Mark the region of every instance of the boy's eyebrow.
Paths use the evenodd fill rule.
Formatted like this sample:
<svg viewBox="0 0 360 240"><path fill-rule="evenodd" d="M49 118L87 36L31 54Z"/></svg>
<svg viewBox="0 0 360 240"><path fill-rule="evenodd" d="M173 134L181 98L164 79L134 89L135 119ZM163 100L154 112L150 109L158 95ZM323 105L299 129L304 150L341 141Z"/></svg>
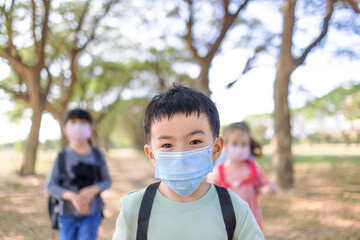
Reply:
<svg viewBox="0 0 360 240"><path fill-rule="evenodd" d="M160 135L160 136L155 139L174 139L174 137L165 135Z"/></svg>
<svg viewBox="0 0 360 240"><path fill-rule="evenodd" d="M205 132L201 130L195 130L186 135L187 137L190 136L198 134L205 134ZM161 139L172 139L176 138L171 136L165 135L160 135L160 136L155 139L159 139L157 140Z"/></svg>
<svg viewBox="0 0 360 240"><path fill-rule="evenodd" d="M205 132L201 130L195 130L186 135L189 136L190 136L198 134L205 134Z"/></svg>

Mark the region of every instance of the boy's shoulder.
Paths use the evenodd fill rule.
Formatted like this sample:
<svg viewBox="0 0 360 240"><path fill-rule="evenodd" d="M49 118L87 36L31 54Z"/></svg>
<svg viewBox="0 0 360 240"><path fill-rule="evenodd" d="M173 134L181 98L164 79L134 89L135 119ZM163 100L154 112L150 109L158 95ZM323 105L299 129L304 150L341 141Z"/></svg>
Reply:
<svg viewBox="0 0 360 240"><path fill-rule="evenodd" d="M143 188L131 191L124 195L120 200L120 207L123 212L127 214L130 214L139 211L140 205L146 189L146 187Z"/></svg>
<svg viewBox="0 0 360 240"><path fill-rule="evenodd" d="M247 213L250 209L248 203L241 198L241 197L231 190L229 189L227 189L231 198L235 213Z"/></svg>

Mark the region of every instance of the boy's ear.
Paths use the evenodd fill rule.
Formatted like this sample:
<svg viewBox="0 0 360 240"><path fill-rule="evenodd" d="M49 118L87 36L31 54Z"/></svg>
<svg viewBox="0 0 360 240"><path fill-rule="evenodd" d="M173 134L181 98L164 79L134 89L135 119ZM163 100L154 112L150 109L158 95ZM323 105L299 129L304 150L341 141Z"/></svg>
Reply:
<svg viewBox="0 0 360 240"><path fill-rule="evenodd" d="M221 154L224 146L224 140L220 135L217 139L217 140L214 145L212 151L212 156L213 162L215 162Z"/></svg>
<svg viewBox="0 0 360 240"><path fill-rule="evenodd" d="M155 167L155 157L152 151L150 146L147 144L145 144L144 149L144 150L146 154L150 160L153 166Z"/></svg>

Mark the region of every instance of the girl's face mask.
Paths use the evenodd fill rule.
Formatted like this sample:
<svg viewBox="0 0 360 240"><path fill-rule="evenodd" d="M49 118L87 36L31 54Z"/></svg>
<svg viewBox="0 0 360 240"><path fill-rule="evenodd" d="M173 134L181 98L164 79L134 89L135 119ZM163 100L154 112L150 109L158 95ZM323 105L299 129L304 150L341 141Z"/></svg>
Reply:
<svg viewBox="0 0 360 240"><path fill-rule="evenodd" d="M251 150L249 145L248 145L244 147L232 146L228 146L227 149L227 155L230 160L236 162L242 162L250 159L251 154Z"/></svg>
<svg viewBox="0 0 360 240"><path fill-rule="evenodd" d="M186 196L190 195L198 188L200 184L206 177L208 173L213 171L213 164L212 153L211 151L216 141L216 139L213 145L193 150L181 152L153 152L155 157L155 178L163 182L171 189L181 196Z"/></svg>
<svg viewBox="0 0 360 240"><path fill-rule="evenodd" d="M91 125L88 123L72 122L74 123L70 123L66 124L66 125L65 133L70 142L71 141L78 142L84 141L90 138L91 136Z"/></svg>

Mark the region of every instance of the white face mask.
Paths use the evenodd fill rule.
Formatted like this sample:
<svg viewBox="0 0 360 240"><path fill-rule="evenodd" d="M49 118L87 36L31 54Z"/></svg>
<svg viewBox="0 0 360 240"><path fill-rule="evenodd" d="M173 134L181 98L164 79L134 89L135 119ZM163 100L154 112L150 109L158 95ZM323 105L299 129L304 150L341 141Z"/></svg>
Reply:
<svg viewBox="0 0 360 240"><path fill-rule="evenodd" d="M213 171L213 163L211 151L216 141L216 138L213 145L188 151L180 152L153 152L155 157L155 178L164 182L167 186L178 194L184 196L190 195L198 188L200 184L206 177L208 173Z"/></svg>
<svg viewBox="0 0 360 240"><path fill-rule="evenodd" d="M227 155L230 160L236 162L240 162L244 161L249 160L251 153L251 149L249 145L248 145L244 147L230 146L228 146L227 151Z"/></svg>
<svg viewBox="0 0 360 240"><path fill-rule="evenodd" d="M65 132L68 139L71 141L77 142L86 140L90 138L91 136L91 125L88 123L68 123L66 126L66 132Z"/></svg>

